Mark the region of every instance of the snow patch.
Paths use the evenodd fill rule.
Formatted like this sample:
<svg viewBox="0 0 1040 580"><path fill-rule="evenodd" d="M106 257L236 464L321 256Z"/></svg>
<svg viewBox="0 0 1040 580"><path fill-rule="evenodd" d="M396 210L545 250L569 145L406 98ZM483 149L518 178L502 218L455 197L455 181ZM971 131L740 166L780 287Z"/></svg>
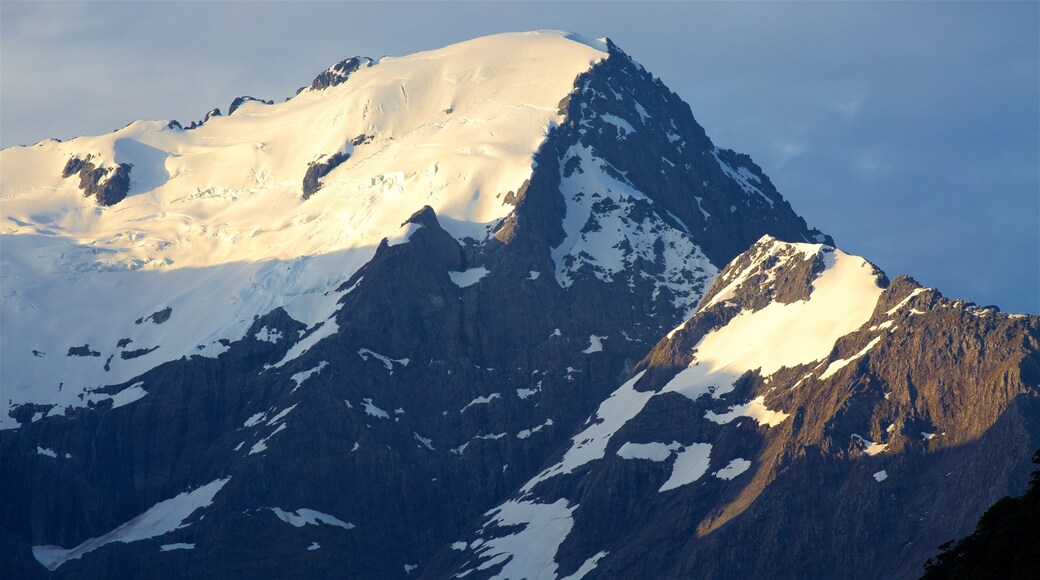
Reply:
<svg viewBox="0 0 1040 580"><path fill-rule="evenodd" d="M303 508L293 511L287 511L273 506L270 510L282 521L290 524L295 527L302 527L306 525L326 525L338 527L348 530L355 528L353 524L345 522L334 516L311 509Z"/></svg>
<svg viewBox="0 0 1040 580"><path fill-rule="evenodd" d="M706 412L705 418L719 424L727 424L739 417L745 416L753 418L759 425L766 425L773 428L791 415L780 411L774 411L766 408L764 396L760 396L741 405L733 405L728 412L720 414L710 411Z"/></svg>
<svg viewBox="0 0 1040 580"><path fill-rule="evenodd" d="M413 432L413 435L416 441L417 441L424 447L429 450L433 451L434 449L431 438L422 437L417 433Z"/></svg>
<svg viewBox="0 0 1040 580"><path fill-rule="evenodd" d="M492 526L511 530L521 528L508 535L486 539L475 549L477 557L483 562L474 568L469 567L457 574L456 579L476 570L486 570L498 565L505 564L494 577L499 579L522 578L555 578L558 565L555 561L556 552L573 527L572 514L577 505L569 506L566 499L560 499L551 504L511 500L489 511L486 515L493 516L480 533L487 534Z"/></svg>
<svg viewBox="0 0 1040 580"><path fill-rule="evenodd" d="M616 127L621 130L621 136L624 137L637 131L635 129L630 123L624 119L615 115L607 113L604 113L599 116L602 120Z"/></svg>
<svg viewBox="0 0 1040 580"><path fill-rule="evenodd" d="M582 145L575 145L565 153L565 157L577 158L585 171L561 177L561 190L567 203L563 226L567 238L550 252L560 287L569 288L579 277L593 277L607 283L619 281L634 288L637 279L654 287L653 299L666 290L675 309L687 310L698 301L705 285L717 271L686 231L663 218L668 210L656 206L654 201L627 182L619 171L595 156L592 150ZM645 262L660 266L660 271L647 271Z"/></svg>
<svg viewBox="0 0 1040 580"><path fill-rule="evenodd" d="M606 339L606 336L602 336L590 335L589 338L590 343L589 347L584 350L582 354L590 354L603 351L602 340Z"/></svg>
<svg viewBox="0 0 1040 580"><path fill-rule="evenodd" d="M626 442L617 450L617 455L625 459L641 459L659 462L665 461L670 457L672 453L684 447L676 441L668 444L658 442L648 443L636 443Z"/></svg>
<svg viewBox="0 0 1040 580"><path fill-rule="evenodd" d="M86 399L95 403L107 400L112 400L112 409L128 405L139 400L148 394L142 387L145 382L138 382L113 395L109 395L100 393L90 393Z"/></svg>
<svg viewBox="0 0 1040 580"><path fill-rule="evenodd" d="M596 422L572 438L572 444L558 463L544 470L525 484L521 490L524 495L529 494L538 483L561 474L571 473L575 469L592 461L602 459L610 439L621 427L640 412L654 393L637 391L634 387L646 372L642 371L624 384L600 405L595 416Z"/></svg>
<svg viewBox="0 0 1040 580"><path fill-rule="evenodd" d="M496 399L502 398L500 393L492 393L491 395L478 397L474 399L465 405L460 411L460 413L464 412L472 406L476 405L480 405L487 404Z"/></svg>
<svg viewBox="0 0 1040 580"><path fill-rule="evenodd" d="M526 399L531 396L541 391L541 381L540 380L537 388L533 389L524 388L516 389L517 396L522 400Z"/></svg>
<svg viewBox="0 0 1040 580"><path fill-rule="evenodd" d="M250 417L244 422L243 427L252 427L258 424L263 421L266 416L266 412L260 412L255 414Z"/></svg>
<svg viewBox="0 0 1040 580"><path fill-rule="evenodd" d="M365 361L367 362L371 356L382 363L388 371L393 372L393 368L394 362L403 366L407 366L410 362L410 358L396 359L392 359L366 348L362 348L357 351L359 356Z"/></svg>
<svg viewBox="0 0 1040 580"><path fill-rule="evenodd" d="M394 246L409 242L412 235L417 231L423 227L421 224L413 223L407 223L394 235L387 238L387 242L388 246Z"/></svg>
<svg viewBox="0 0 1040 580"><path fill-rule="evenodd" d="M886 316L891 316L900 310L905 306L916 296L930 290L927 288L917 288L912 291L901 301L895 306L886 312Z"/></svg>
<svg viewBox="0 0 1040 580"><path fill-rule="evenodd" d="M254 338L259 341L272 343L276 343L283 338L283 333L277 329L268 329L268 327L264 325L258 332L254 334Z"/></svg>
<svg viewBox="0 0 1040 580"><path fill-rule="evenodd" d="M737 458L733 460L723 468L714 473L714 476L723 480L730 480L745 472L751 465L751 461L741 458Z"/></svg>
<svg viewBox="0 0 1040 580"><path fill-rule="evenodd" d="M553 425L553 421L547 418L545 422L533 428L521 430L516 436L519 439L525 439L529 437L533 434L538 432L544 428Z"/></svg>
<svg viewBox="0 0 1040 580"><path fill-rule="evenodd" d="M308 351L319 342L324 339L334 335L338 332L339 328L334 319L330 318L323 322L309 334L291 347L281 360L270 368L280 368L290 361L294 360Z"/></svg>
<svg viewBox="0 0 1040 580"><path fill-rule="evenodd" d="M373 404L371 398L367 398L363 400L363 404L365 413L371 416L384 419L389 419L389 415L387 412Z"/></svg>
<svg viewBox="0 0 1040 580"><path fill-rule="evenodd" d="M863 446L863 450L867 455L872 456L877 455L887 450L888 444L877 443L869 440L857 434L853 434L852 437L857 440Z"/></svg>
<svg viewBox="0 0 1040 580"><path fill-rule="evenodd" d="M832 362L820 376L818 380L824 380L835 374L850 363L864 356L880 341L881 337L879 336L873 339L862 349L848 359L838 359Z"/></svg>
<svg viewBox="0 0 1040 580"><path fill-rule="evenodd" d="M738 184L745 193L752 194L756 194L766 201L770 207L774 206L774 201L753 183L761 183L760 179L747 168L743 166L739 166L735 168L722 160L719 156L719 150L716 149L711 152L723 173Z"/></svg>
<svg viewBox="0 0 1040 580"><path fill-rule="evenodd" d="M891 319L876 325L871 326L868 330L873 331L890 328L894 324L894 320Z"/></svg>
<svg viewBox="0 0 1040 580"><path fill-rule="evenodd" d="M710 452L713 445L706 443L693 443L680 450L673 465L671 474L668 480L660 487L659 492L664 492L695 482L707 472L710 464Z"/></svg>
<svg viewBox="0 0 1040 580"><path fill-rule="evenodd" d="M286 417L298 404L294 404L289 407L279 412L266 423L268 426L272 426L278 422Z"/></svg>
<svg viewBox="0 0 1040 580"><path fill-rule="evenodd" d="M449 276L452 282L461 288L467 287L477 283L490 273L485 267L477 267L468 269L464 271L458 272L453 271L449 272Z"/></svg>
<svg viewBox="0 0 1040 580"><path fill-rule="evenodd" d="M607 551L601 551L589 558L572 574L565 577L561 580L580 580L595 569L601 559L609 554Z"/></svg>
<svg viewBox="0 0 1040 580"><path fill-rule="evenodd" d="M185 521L198 510L211 505L215 496L231 478L224 478L209 483L156 504L143 513L102 536L86 540L74 548L68 549L52 545L36 546L32 548L34 557L48 569L53 571L68 561L80 558L85 554L113 542L129 543L161 536L178 529L188 526Z"/></svg>
<svg viewBox="0 0 1040 580"><path fill-rule="evenodd" d="M276 429L271 434L254 444L247 455L259 454L267 449L267 442L278 433L286 429L286 423L280 423Z"/></svg>
<svg viewBox="0 0 1040 580"><path fill-rule="evenodd" d="M166 552L176 550L191 550L195 548L195 543L173 543L171 544L165 544L160 546L160 552Z"/></svg>
<svg viewBox="0 0 1040 580"><path fill-rule="evenodd" d="M321 361L317 366L306 371L302 371L295 374L290 377L296 384L296 385L291 392L295 392L303 383L312 376L318 374L328 365L328 361Z"/></svg>

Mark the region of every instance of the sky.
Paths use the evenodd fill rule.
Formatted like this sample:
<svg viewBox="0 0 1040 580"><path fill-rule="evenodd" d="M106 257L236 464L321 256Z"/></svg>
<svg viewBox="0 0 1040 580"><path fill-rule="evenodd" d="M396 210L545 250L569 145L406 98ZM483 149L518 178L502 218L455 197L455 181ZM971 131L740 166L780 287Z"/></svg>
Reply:
<svg viewBox="0 0 1040 580"><path fill-rule="evenodd" d="M333 63L349 56L399 56L493 33L551 28L611 39L684 99L716 145L750 154L808 223L832 235L841 249L866 257L893 277L904 273L952 298L961 298L1007 311L1040 313L1040 3L1036 2L809 2L411 3L165 2L57 3L0 1L0 144L4 147L113 131L136 119L197 120L213 107L224 109L240 94L282 100Z"/></svg>

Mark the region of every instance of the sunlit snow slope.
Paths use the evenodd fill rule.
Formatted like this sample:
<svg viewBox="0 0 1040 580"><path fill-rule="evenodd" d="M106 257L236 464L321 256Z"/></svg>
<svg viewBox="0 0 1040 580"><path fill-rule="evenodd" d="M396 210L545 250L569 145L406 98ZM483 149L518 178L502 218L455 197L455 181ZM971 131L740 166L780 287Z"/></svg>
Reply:
<svg viewBox="0 0 1040 580"><path fill-rule="evenodd" d="M295 318L311 326L327 319L336 307L336 288L372 256L381 239L407 237L400 224L425 204L433 207L445 228L457 238L484 239L513 208L503 200L531 175L532 157L553 124L559 122L559 103L572 89L576 77L607 56L605 44L557 31L496 35L402 58L386 58L354 72L345 83L322 90L308 89L282 104L247 102L225 117L214 117L200 127L185 131L162 121L137 121L111 134L9 149L0 153L0 223L2 227L2 353L0 357L0 428L15 427L8 409L23 403L57 404L50 413L106 396L84 394L83 389L124 382L163 362L191 355L214 356L224 349L219 340L240 338L256 315L282 305ZM82 194L76 177L61 177L69 158L89 156L102 168L131 163L129 196L114 206L102 207ZM310 163L323 162L339 152L351 156L321 179L321 189L305 200L301 185Z"/></svg>

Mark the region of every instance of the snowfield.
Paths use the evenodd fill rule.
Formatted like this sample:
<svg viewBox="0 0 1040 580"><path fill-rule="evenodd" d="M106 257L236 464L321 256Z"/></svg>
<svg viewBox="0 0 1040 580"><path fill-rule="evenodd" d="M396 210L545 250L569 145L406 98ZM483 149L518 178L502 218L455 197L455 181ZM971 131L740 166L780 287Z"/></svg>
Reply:
<svg viewBox="0 0 1040 580"><path fill-rule="evenodd" d="M136 121L111 134L11 148L0 153L0 231L2 235L0 311L3 318L0 382L3 386L0 429L18 426L8 415L12 406L28 402L76 407L84 389L123 383L164 362L187 356L215 356L226 350L219 340L242 338L255 315L281 306L310 328L331 318L339 296L334 290L370 259L383 238L405 244L417 228L400 226L412 213L429 204L456 238L486 239L513 208L502 201L531 175L533 155L559 117L559 102L570 93L576 77L607 56L605 44L561 32L542 31L491 36L401 58L384 58L353 73L345 83L322 90L307 89L282 104L245 103L230 116L213 117L200 127L185 131L162 121ZM78 190L79 177L61 178L67 160L89 156L102 168L131 163L129 196L114 206L102 207ZM309 165L342 153L351 155L320 180L322 188L305 200L301 183ZM455 280L461 287L480 280L476 271ZM146 318L167 308L172 312L161 324ZM85 346L86 356L68 356L70 348Z"/></svg>

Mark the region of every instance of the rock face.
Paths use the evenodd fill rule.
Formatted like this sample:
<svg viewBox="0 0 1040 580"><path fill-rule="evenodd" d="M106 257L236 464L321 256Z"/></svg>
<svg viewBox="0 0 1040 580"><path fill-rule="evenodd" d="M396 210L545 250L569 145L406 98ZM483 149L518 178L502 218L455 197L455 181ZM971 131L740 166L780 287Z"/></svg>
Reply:
<svg viewBox="0 0 1040 580"><path fill-rule="evenodd" d="M322 160L310 163L304 176L302 184L303 198L306 199L318 191L321 186L320 180L338 166L350 158L350 154L345 152L337 152L327 157Z"/></svg>
<svg viewBox="0 0 1040 580"><path fill-rule="evenodd" d="M273 100L266 100L249 96L241 96L235 98L232 102L228 110L228 115L232 115L240 106L247 102L257 102L269 105L273 104Z"/></svg>
<svg viewBox="0 0 1040 580"><path fill-rule="evenodd" d="M715 147L678 97L608 41L603 57L576 78L521 187L493 193L509 206L508 216L458 235L455 219L420 203L395 235L384 238L355 272L304 298L335 301L319 323L308 324L264 300L241 336L208 339L197 354L155 365L131 379L82 392L80 406L24 404L12 409L19 427L0 431L0 576L74 578L130 577L195 578L534 576L668 577L833 576L859 569L905 574L995 499L1025 482L1029 451L1036 446L1037 321L951 302L903 277L890 282L868 262L833 249L830 238L807 226L748 157ZM156 342L180 331L187 307L134 313L108 344L81 347L114 363L147 361ZM303 192L356 166L345 151L310 165ZM347 59L316 78L314 90L336 86L371 60ZM331 137L336 146L387 148L376 125L357 138ZM343 210L363 213L402 194L390 186ZM480 69L451 82L485 82L494 72ZM290 263L277 276L314 276ZM416 98L401 85L390 92L401 103ZM185 288L203 301L219 287ZM328 187L306 207L344 192ZM249 291L263 293L268 280L256 276ZM453 119L463 115L447 102L436 105ZM306 222L316 229L331 211ZM446 193L429 188L430 205Z"/></svg>
<svg viewBox="0 0 1040 580"><path fill-rule="evenodd" d="M313 90L323 90L341 84L347 80L352 73L363 67L371 66L373 62L371 58L355 56L341 61L320 74L313 80L310 88Z"/></svg>
<svg viewBox="0 0 1040 580"><path fill-rule="evenodd" d="M85 197L93 197L99 205L106 206L114 205L125 198L129 190L131 165L126 163L119 164L115 167L109 168L98 167L91 161L93 156L89 154L83 159L73 157L69 159L62 172L62 177L67 178L78 174L79 180L79 187Z"/></svg>

